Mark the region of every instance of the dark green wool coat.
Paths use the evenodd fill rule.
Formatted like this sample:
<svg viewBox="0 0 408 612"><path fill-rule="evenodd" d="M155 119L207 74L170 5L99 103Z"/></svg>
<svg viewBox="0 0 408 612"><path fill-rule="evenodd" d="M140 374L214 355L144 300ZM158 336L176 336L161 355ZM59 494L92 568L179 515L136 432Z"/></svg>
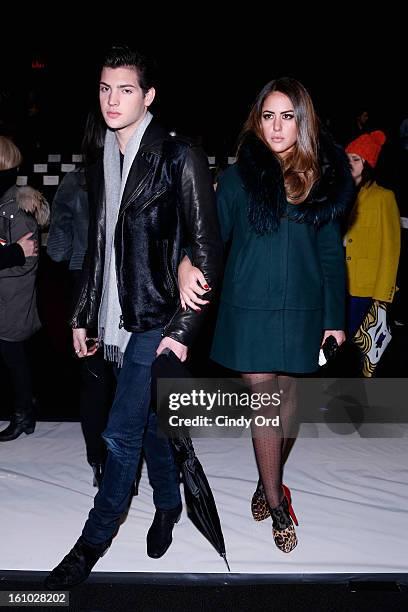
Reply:
<svg viewBox="0 0 408 612"><path fill-rule="evenodd" d="M345 329L345 265L339 225L339 218L353 201L354 188L344 151L326 139L321 141L320 156L322 175L303 204L295 205L287 203L284 193L282 172L276 159L266 146L255 137L250 137L242 144L237 164L231 167L221 176L217 191L218 212L223 240L231 243L226 265L220 306L211 357L217 362L231 369L243 372L269 372L310 373L318 368L318 355L324 329Z"/></svg>

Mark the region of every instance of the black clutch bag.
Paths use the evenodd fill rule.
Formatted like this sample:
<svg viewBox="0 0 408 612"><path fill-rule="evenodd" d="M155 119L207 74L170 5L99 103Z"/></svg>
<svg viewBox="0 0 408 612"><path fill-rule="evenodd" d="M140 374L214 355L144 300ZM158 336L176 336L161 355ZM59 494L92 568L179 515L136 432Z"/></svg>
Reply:
<svg viewBox="0 0 408 612"><path fill-rule="evenodd" d="M335 356L339 347L338 343L334 336L330 335L326 339L323 345L320 350L319 357L319 366L323 366Z"/></svg>

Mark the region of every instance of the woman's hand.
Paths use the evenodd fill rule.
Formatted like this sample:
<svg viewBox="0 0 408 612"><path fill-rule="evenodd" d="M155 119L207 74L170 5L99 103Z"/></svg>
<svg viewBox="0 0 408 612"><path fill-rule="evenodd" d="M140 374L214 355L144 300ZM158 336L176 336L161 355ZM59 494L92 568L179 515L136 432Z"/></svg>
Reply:
<svg viewBox="0 0 408 612"><path fill-rule="evenodd" d="M323 338L321 345L322 347L327 337L332 336L336 339L338 346L339 346L344 342L346 338L345 333L343 330L325 330Z"/></svg>
<svg viewBox="0 0 408 612"><path fill-rule="evenodd" d="M192 265L188 257L186 255L179 264L178 273L178 280L181 304L184 311L188 306L196 311L200 311L201 309L198 305L204 305L210 302L199 298L210 290L205 278L201 271Z"/></svg>

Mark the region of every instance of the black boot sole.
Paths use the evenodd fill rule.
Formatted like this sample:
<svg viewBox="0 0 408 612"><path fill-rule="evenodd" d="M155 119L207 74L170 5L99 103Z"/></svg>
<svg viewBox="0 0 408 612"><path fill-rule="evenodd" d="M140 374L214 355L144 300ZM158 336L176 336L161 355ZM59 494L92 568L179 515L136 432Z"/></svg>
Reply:
<svg viewBox="0 0 408 612"><path fill-rule="evenodd" d="M11 441L16 439L22 435L24 432L27 436L33 433L35 429L35 424L34 426L26 427L22 427L21 429L15 430L11 433L10 434L6 434L4 433L6 430L0 433L0 442L2 442Z"/></svg>

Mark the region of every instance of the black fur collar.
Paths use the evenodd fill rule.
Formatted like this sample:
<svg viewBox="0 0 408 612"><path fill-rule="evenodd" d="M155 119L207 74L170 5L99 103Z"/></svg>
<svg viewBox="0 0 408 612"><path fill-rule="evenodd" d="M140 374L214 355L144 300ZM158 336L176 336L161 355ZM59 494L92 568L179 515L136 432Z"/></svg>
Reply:
<svg viewBox="0 0 408 612"><path fill-rule="evenodd" d="M279 227L280 218L287 213L287 205L281 168L279 162L264 143L254 135L249 134L245 138L239 150L237 165L239 173L248 194L248 216L250 224L258 234L270 233ZM307 199L301 204L290 207L290 218L297 222L313 224L319 226L342 216L355 200L355 187L351 176L347 158L342 148L334 144L328 135L321 132L319 142L319 156L321 168L321 176L312 189Z"/></svg>

